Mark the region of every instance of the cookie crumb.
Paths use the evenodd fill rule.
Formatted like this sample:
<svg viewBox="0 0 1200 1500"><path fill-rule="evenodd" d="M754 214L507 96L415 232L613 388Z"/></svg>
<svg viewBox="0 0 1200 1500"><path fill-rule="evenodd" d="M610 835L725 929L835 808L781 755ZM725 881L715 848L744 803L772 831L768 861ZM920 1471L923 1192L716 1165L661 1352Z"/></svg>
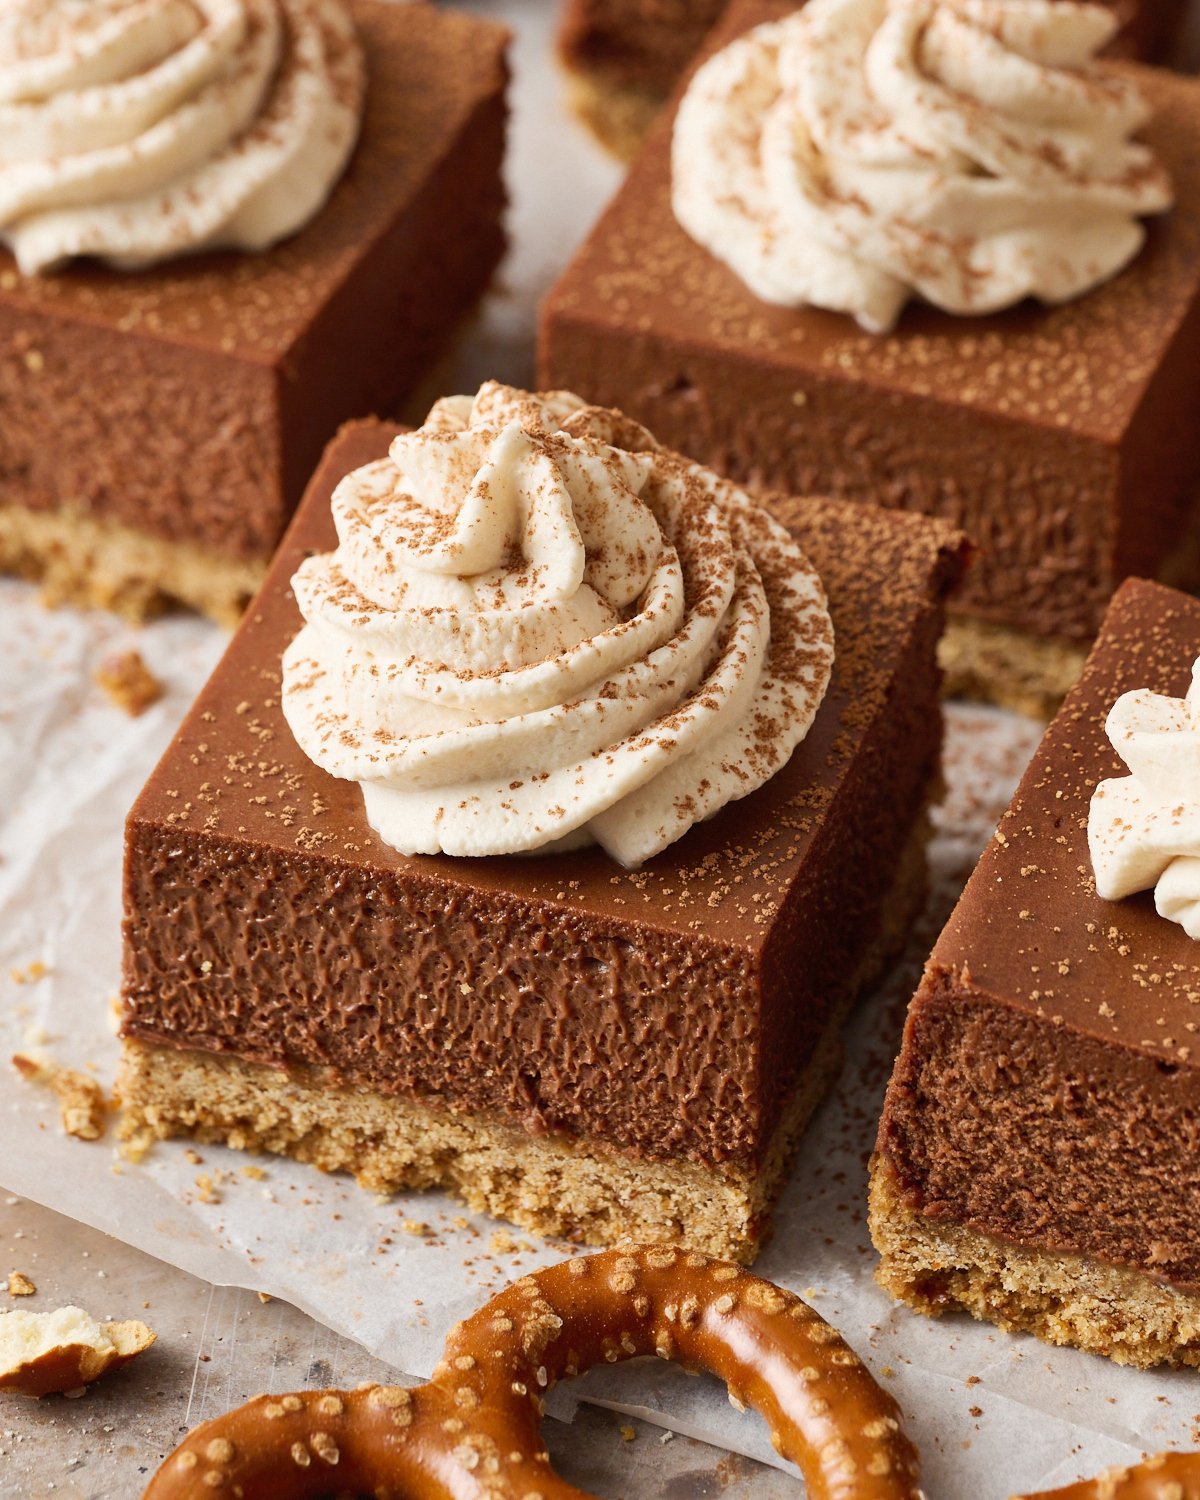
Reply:
<svg viewBox="0 0 1200 1500"><path fill-rule="evenodd" d="M41 960L35 960L23 968L13 968L10 972L10 978L14 984L21 985L36 982L47 976L50 971L47 965Z"/></svg>
<svg viewBox="0 0 1200 1500"><path fill-rule="evenodd" d="M58 1100L61 1125L64 1133L85 1140L98 1140L104 1135L108 1103L103 1088L97 1080L77 1070L59 1067L51 1059L19 1053L12 1057L13 1066L26 1080L50 1088Z"/></svg>
<svg viewBox="0 0 1200 1500"><path fill-rule="evenodd" d="M12 1271L7 1278L7 1285L8 1295L13 1298L31 1296L36 1294L37 1288L30 1278L20 1271Z"/></svg>
<svg viewBox="0 0 1200 1500"><path fill-rule="evenodd" d="M94 1079L73 1069L59 1069L53 1079L52 1086L59 1103L61 1125L65 1133L83 1140L99 1140L104 1134L107 1103L102 1086Z"/></svg>
<svg viewBox="0 0 1200 1500"><path fill-rule="evenodd" d="M205 1204L217 1204L221 1202L221 1196L214 1181L213 1177L205 1173L200 1173L195 1180L195 1185L198 1191L199 1200Z"/></svg>
<svg viewBox="0 0 1200 1500"><path fill-rule="evenodd" d="M95 671L94 680L114 704L132 717L138 716L163 696L163 685L148 668L138 651L130 650L106 658Z"/></svg>

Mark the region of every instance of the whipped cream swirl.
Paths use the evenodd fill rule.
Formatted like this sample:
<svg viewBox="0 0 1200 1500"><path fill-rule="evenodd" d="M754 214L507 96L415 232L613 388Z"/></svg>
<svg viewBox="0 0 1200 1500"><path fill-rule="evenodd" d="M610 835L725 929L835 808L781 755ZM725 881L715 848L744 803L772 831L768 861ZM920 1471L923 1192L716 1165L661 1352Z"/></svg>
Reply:
<svg viewBox="0 0 1200 1500"><path fill-rule="evenodd" d="M672 205L679 224L768 303L809 304L850 313L870 332L890 331L911 295L956 314L979 314L1014 304L1030 295L1052 304L1075 297L1115 274L1137 254L1146 233L1138 217L1170 207L1170 181L1147 147L1128 139L1148 119L1148 106L1133 81L1092 61L1117 26L1112 9L1061 0L812 0L794 15L754 29L712 57L697 72L677 113L672 152Z"/></svg>
<svg viewBox="0 0 1200 1500"><path fill-rule="evenodd" d="M1106 731L1115 750L1127 764L1131 775L1100 781L1090 802L1088 838L1098 895L1114 901L1153 887L1158 914L1183 926L1190 938L1200 939L1200 659L1193 665L1192 682L1183 700L1144 690L1128 692L1115 701L1106 721Z"/></svg>
<svg viewBox="0 0 1200 1500"><path fill-rule="evenodd" d="M537 396L489 383L475 396L439 401L423 428L394 440L388 457L346 476L331 499L339 548L301 564L292 585L306 623L283 657L283 710L298 742L318 766L362 785L368 820L386 842L407 854L495 855L598 843L623 866L638 866L726 804L753 791L782 767L813 722L830 677L833 631L819 579L789 534L735 486L657 446L649 433L616 411L590 407L566 393Z"/></svg>
<svg viewBox="0 0 1200 1500"><path fill-rule="evenodd" d="M6 0L0 11L0 236L27 275L52 269L74 257L95 256L120 267L137 267L190 252L216 248L264 249L298 229L318 211L341 174L357 138L365 85L364 59L343 0Z"/></svg>

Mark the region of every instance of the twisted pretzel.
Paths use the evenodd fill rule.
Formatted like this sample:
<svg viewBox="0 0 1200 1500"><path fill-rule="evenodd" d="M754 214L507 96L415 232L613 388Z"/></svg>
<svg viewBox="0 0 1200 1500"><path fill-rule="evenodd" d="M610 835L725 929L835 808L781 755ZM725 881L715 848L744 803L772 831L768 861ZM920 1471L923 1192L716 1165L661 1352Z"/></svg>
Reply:
<svg viewBox="0 0 1200 1500"><path fill-rule="evenodd" d="M1200 1453L1161 1453L1136 1466L1122 1469L1111 1469L1094 1479L1080 1481L1066 1487L1025 1497L1013 1497L1013 1500L1200 1500Z"/></svg>
<svg viewBox="0 0 1200 1500"><path fill-rule="evenodd" d="M515 1282L452 1332L430 1384L416 1389L373 1385L354 1392L323 1391L260 1398L195 1430L158 1470L144 1500L188 1500L217 1493L247 1500L315 1500L319 1496L364 1494L379 1500L589 1500L553 1472L539 1432L545 1394L557 1380L601 1363L653 1354L721 1377L736 1405L750 1404L767 1419L777 1451L801 1467L811 1500L920 1500L917 1452L902 1429L899 1408L833 1328L802 1300L734 1266L662 1245L613 1250L559 1264Z"/></svg>

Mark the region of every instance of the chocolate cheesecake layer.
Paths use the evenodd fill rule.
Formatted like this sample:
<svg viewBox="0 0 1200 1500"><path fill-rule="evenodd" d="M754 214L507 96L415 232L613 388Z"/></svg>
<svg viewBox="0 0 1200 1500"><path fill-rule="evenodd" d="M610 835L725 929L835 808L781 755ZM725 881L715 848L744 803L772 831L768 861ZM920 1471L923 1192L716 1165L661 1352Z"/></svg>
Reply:
<svg viewBox="0 0 1200 1500"><path fill-rule="evenodd" d="M1100 779L1126 773L1103 731L1109 708L1121 693L1138 687L1182 697L1200 648L1200 603L1156 584L1131 580L1116 594L1083 676L1049 730L935 950L912 1006L879 1131L879 1159L907 1208L925 1220L952 1223L1010 1244L1132 1268L1176 1288L1200 1291L1200 1154L1200 946L1155 910L1152 892L1113 904L1097 897L1086 838L1090 794ZM937 1299L936 1274L924 1291Z"/></svg>
<svg viewBox="0 0 1200 1500"><path fill-rule="evenodd" d="M661 117L627 180L543 305L539 382L626 409L666 443L740 480L771 490L830 495L941 516L966 529L980 549L955 609L1044 637L1086 641L1094 634L1111 591L1126 574L1156 575L1180 539L1200 475L1200 424L1193 419L1192 394L1200 384L1200 80L1122 64L1147 94L1156 114L1144 133L1175 181L1176 208L1147 225L1147 245L1127 269L1103 286L1056 308L1028 303L988 316L961 317L910 304L891 335L868 334L847 314L763 303L677 225L670 204L671 108ZM705 43L705 55L792 8L777 0L739 0Z"/></svg>
<svg viewBox="0 0 1200 1500"><path fill-rule="evenodd" d="M348 428L328 452L253 609L131 813L127 830L123 1035L140 1043L193 1049L279 1068L320 1068L331 1086L350 1085L639 1153L757 1167L801 1072L852 989L938 769L941 729L934 647L964 555L961 535L938 523L822 501L779 501L779 508L822 574L837 635L833 682L808 736L782 772L631 874L597 850L520 858L405 857L382 843L367 824L358 787L325 775L297 747L278 707L280 653L301 624L288 581L303 556L335 545L328 496L342 474L382 455L397 429L369 422Z"/></svg>
<svg viewBox="0 0 1200 1500"><path fill-rule="evenodd" d="M342 420L367 410L395 411L457 321L482 293L503 250L501 162L504 142L507 33L498 25L427 6L350 0L368 67L366 106L358 147L327 205L301 232L263 254L206 253L127 273L80 261L50 276L22 277L7 251L0 251L0 507L73 517L261 566L271 556L325 444Z"/></svg>

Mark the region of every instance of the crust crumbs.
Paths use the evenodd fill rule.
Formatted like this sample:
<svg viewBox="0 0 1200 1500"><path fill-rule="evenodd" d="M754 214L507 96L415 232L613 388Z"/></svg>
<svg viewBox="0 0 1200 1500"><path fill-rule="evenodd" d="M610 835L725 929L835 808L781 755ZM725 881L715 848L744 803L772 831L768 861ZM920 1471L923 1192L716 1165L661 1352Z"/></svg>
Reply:
<svg viewBox="0 0 1200 1500"><path fill-rule="evenodd" d="M115 705L131 716L137 717L164 695L163 683L148 669L138 650L130 650L106 658L94 672L94 680Z"/></svg>
<svg viewBox="0 0 1200 1500"><path fill-rule="evenodd" d="M52 1062L42 1061L24 1054L15 1054L12 1059L14 1067L27 1080L50 1088L58 1099L62 1129L67 1134L83 1140L101 1139L105 1131L108 1102L102 1087L97 1080L77 1070L59 1067Z"/></svg>

